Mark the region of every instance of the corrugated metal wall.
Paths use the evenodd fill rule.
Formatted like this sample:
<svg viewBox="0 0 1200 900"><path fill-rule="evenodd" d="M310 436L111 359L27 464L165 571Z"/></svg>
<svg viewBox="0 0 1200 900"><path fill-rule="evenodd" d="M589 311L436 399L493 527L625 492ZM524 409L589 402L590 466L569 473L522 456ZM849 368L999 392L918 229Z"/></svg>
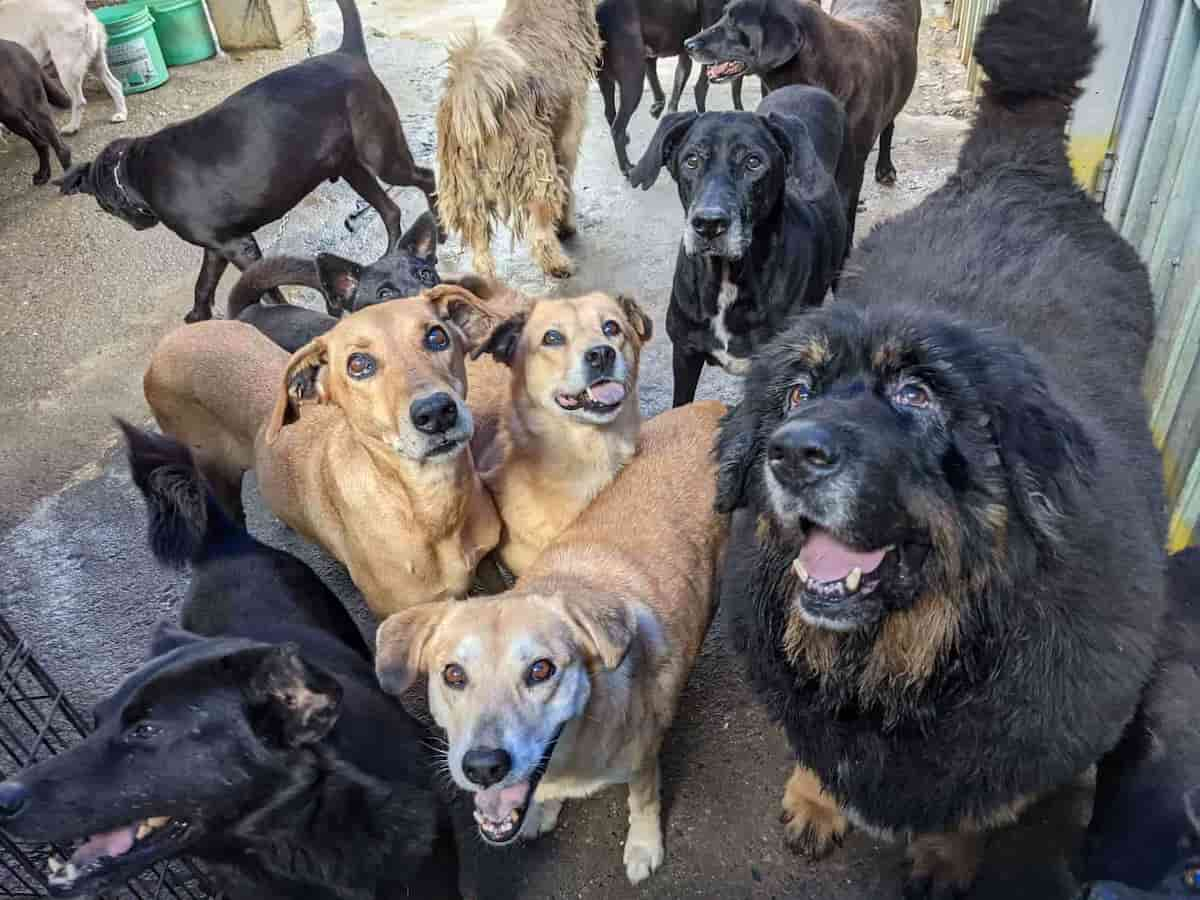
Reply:
<svg viewBox="0 0 1200 900"><path fill-rule="evenodd" d="M1151 426L1163 455L1167 487L1172 501L1170 543L1173 551L1200 540L1196 525L1200 519L1200 0L1092 0L1092 16L1100 30L1103 52L1076 108L1071 137L1072 159L1081 182L1103 199L1106 217L1138 250L1150 269L1158 318L1157 335L1145 376L1145 387L1151 406ZM973 88L978 77L970 56L979 24L998 0L955 0L952 16L960 29L959 43Z"/></svg>

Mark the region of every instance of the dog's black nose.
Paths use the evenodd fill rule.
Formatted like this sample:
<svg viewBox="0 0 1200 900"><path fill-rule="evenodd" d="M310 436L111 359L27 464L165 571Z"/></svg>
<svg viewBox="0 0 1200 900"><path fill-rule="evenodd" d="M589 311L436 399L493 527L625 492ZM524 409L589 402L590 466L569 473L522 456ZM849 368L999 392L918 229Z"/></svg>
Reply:
<svg viewBox="0 0 1200 900"><path fill-rule="evenodd" d="M471 782L485 788L489 787L503 780L511 770L512 762L510 754L506 750L495 748L476 748L465 753L463 761L463 769L466 776Z"/></svg>
<svg viewBox="0 0 1200 900"><path fill-rule="evenodd" d="M617 353L613 347L606 345L599 345L589 348L584 355L585 361L594 374L610 374L614 365Z"/></svg>
<svg viewBox="0 0 1200 900"><path fill-rule="evenodd" d="M841 453L836 433L826 425L810 422L788 423L777 429L770 439L767 449L769 462L776 475L784 481L795 479L810 481L828 476L838 469Z"/></svg>
<svg viewBox="0 0 1200 900"><path fill-rule="evenodd" d="M427 434L440 434L452 428L458 420L458 407L455 399L445 392L440 392L414 401L410 408L410 415L413 425L420 431Z"/></svg>
<svg viewBox="0 0 1200 900"><path fill-rule="evenodd" d="M695 36L684 41L683 45L686 52L690 53L697 49L700 45L700 43Z"/></svg>
<svg viewBox="0 0 1200 900"><path fill-rule="evenodd" d="M693 212L691 222L693 229L702 236L709 239L715 238L726 232L730 225L730 216L723 210L714 208L698 209Z"/></svg>
<svg viewBox="0 0 1200 900"><path fill-rule="evenodd" d="M17 782L6 781L0 784L0 819L10 819L18 815L25 807L29 799L29 791L25 786Z"/></svg>

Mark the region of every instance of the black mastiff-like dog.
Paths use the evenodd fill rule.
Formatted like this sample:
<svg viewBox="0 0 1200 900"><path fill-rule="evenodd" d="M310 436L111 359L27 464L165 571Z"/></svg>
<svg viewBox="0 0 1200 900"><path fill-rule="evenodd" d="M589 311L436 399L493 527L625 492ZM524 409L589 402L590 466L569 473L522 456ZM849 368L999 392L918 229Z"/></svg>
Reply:
<svg viewBox="0 0 1200 900"><path fill-rule="evenodd" d="M748 372L751 353L777 334L792 311L821 304L843 261L847 239L846 220L836 178L847 135L845 114L836 98L817 88L791 87L764 98L755 113L677 113L665 117L629 180L647 190L665 165L676 182L686 217L665 325L673 343L674 406L692 402L705 361L738 375Z"/></svg>
<svg viewBox="0 0 1200 900"><path fill-rule="evenodd" d="M97 728L83 743L0 784L0 826L15 838L71 847L69 859L50 858L49 885L56 897L86 894L117 886L157 862L186 853L201 860L230 900L380 900L459 897L454 839L430 782L432 773L425 730L378 687L368 646L345 609L314 573L294 557L260 544L227 518L197 473L188 450L168 439L125 426L134 480L147 499L152 549L160 559L177 567L190 562L193 574L180 629L163 628L154 641L150 659L96 710Z"/></svg>
<svg viewBox="0 0 1200 900"><path fill-rule="evenodd" d="M367 60L360 18L353 0L337 0L344 22L341 48L275 72L245 87L208 112L145 137L113 141L92 162L71 168L59 183L63 194L92 193L102 209L142 231L161 222L190 244L204 248L204 258L196 284L193 308L184 319L191 322L210 319L217 283L230 262L242 271L262 256L253 232L285 215L322 182L342 178L379 212L388 229L389 246L401 238L401 212L377 180L421 188L436 216L433 171L415 165L393 101Z"/></svg>
<svg viewBox="0 0 1200 900"><path fill-rule="evenodd" d="M720 585L720 604L761 698L783 723L798 759L783 799L789 839L816 856L828 851L852 825L910 841L907 898L949 897L971 885L987 830L1016 818L1034 800L1080 775L1117 744L1153 669L1165 609L1162 465L1149 435L1140 378L1153 334L1153 304L1146 268L1074 181L1063 140L1069 109L1097 49L1080 1L1007 0L985 24L975 52L990 79L954 176L919 206L875 230L855 253L855 276L844 280L836 303L801 315L755 359L742 404L726 418L719 439L718 510L736 511Z"/></svg>

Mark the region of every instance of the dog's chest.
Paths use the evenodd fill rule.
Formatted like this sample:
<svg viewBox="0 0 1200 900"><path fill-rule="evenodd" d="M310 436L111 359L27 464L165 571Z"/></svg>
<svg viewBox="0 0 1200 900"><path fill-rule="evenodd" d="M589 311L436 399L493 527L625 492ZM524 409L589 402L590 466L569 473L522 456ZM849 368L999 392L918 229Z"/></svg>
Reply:
<svg viewBox="0 0 1200 900"><path fill-rule="evenodd" d="M716 314L708 321L713 340L711 355L727 371L735 375L743 376L748 373L750 366L750 359L734 356L730 351L732 337L727 320L727 314L738 298L739 287L729 279L727 266L722 269L722 276L717 298Z"/></svg>

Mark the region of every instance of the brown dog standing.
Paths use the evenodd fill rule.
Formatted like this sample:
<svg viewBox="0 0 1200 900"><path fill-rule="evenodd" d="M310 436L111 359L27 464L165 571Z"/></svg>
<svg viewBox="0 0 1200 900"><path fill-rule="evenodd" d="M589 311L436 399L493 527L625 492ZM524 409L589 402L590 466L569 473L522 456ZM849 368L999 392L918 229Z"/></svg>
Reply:
<svg viewBox="0 0 1200 900"><path fill-rule="evenodd" d="M467 602L423 604L390 617L379 629L377 669L384 689L399 696L420 673L428 673L431 713L448 735L446 762L456 785L473 793L481 837L495 846L553 829L564 799L588 796L609 785L629 784L630 825L624 853L627 876L636 884L650 875L664 860L659 783L659 751L713 613L714 574L725 535L726 519L714 513L715 471L711 447L724 406L705 401L672 410L644 424L637 457L536 562L513 592Z"/></svg>
<svg viewBox="0 0 1200 900"><path fill-rule="evenodd" d="M480 386L481 403L471 405L481 419L498 419L500 433L472 444L483 480L493 496L505 528L497 551L505 567L518 577L529 567L545 547L561 533L634 456L640 423L637 384L641 347L652 336L652 321L631 298L595 293L571 299L542 299L499 325L473 355L490 354L500 366L482 361L470 363L471 381Z"/></svg>
<svg viewBox="0 0 1200 900"><path fill-rule="evenodd" d="M476 564L500 539L500 524L493 503L476 474L469 445L474 424L466 402L466 353L496 319L477 297L456 286L440 286L417 298L374 306L354 314L289 357L253 327L239 322L211 322L179 329L160 342L145 378L145 395L162 429L191 447L221 501L241 517L240 485L243 472L254 468L264 500L284 522L341 560L377 617L428 600L465 596Z"/></svg>

